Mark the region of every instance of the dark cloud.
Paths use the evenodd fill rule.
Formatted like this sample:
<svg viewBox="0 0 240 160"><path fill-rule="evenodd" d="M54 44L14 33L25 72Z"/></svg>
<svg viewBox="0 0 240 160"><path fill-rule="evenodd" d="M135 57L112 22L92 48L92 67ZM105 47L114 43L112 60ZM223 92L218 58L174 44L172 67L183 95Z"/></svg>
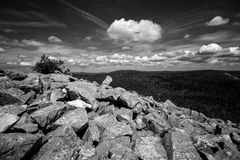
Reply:
<svg viewBox="0 0 240 160"><path fill-rule="evenodd" d="M24 27L65 27L67 26L63 23L58 22L47 15L43 13L34 11L32 10L25 11L21 11L9 9L10 10L6 10L0 11L0 15L1 19L0 21L0 25L9 26Z"/></svg>
<svg viewBox="0 0 240 160"><path fill-rule="evenodd" d="M199 56L184 56L177 58L177 60L186 62L199 63L207 63L209 61L212 56L206 55L203 56L203 55Z"/></svg>
<svg viewBox="0 0 240 160"><path fill-rule="evenodd" d="M240 54L238 55L231 53L228 53L219 55L215 56L218 58L240 58ZM239 63L240 63L240 62L239 61Z"/></svg>

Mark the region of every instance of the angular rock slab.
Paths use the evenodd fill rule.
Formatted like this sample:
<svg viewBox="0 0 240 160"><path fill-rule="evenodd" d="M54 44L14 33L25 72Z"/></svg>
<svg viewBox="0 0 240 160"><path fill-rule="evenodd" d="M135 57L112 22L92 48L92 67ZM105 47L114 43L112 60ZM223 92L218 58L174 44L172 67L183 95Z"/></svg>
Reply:
<svg viewBox="0 0 240 160"><path fill-rule="evenodd" d="M19 120L19 117L15 115L6 113L0 113L0 133L4 132L6 130Z"/></svg>
<svg viewBox="0 0 240 160"><path fill-rule="evenodd" d="M164 145L170 159L181 160L202 160L202 159L196 150L190 137L184 130L178 129L177 128L173 130L165 135L164 140Z"/></svg>
<svg viewBox="0 0 240 160"><path fill-rule="evenodd" d="M124 136L120 136L110 140L101 142L96 148L95 156L91 158L94 159L98 159L102 160L107 159L114 159L131 160L138 160L138 159L137 155L133 152L131 148L130 137Z"/></svg>
<svg viewBox="0 0 240 160"><path fill-rule="evenodd" d="M83 144L79 137L78 138L74 131L70 126L62 126L51 132L44 138L43 142L45 142L46 143L42 146L34 160L76 160L79 155L79 153Z"/></svg>
<svg viewBox="0 0 240 160"><path fill-rule="evenodd" d="M141 99L139 95L136 93L134 93L126 91L127 92L123 92L119 98L120 100L121 101L128 107L131 109L138 105L138 104L143 105L145 104L145 101Z"/></svg>
<svg viewBox="0 0 240 160"><path fill-rule="evenodd" d="M67 112L58 119L54 124L54 125L59 126L66 125L70 126L77 132L84 126L88 123L88 116L86 110L83 108L78 108L74 110L71 110Z"/></svg>
<svg viewBox="0 0 240 160"><path fill-rule="evenodd" d="M67 94L65 91L64 93L62 89L56 89L52 91L50 97L50 101L53 102L60 101L64 100L67 95Z"/></svg>
<svg viewBox="0 0 240 160"><path fill-rule="evenodd" d="M133 118L133 111L129 109L125 108L123 108L123 107L119 109L114 111L114 113L118 118L118 119L122 120L131 121Z"/></svg>
<svg viewBox="0 0 240 160"><path fill-rule="evenodd" d="M125 121L121 122L114 123L110 126L107 126L102 136L103 139L113 139L120 136L127 136L127 135L129 136L133 134L133 132L129 124L128 126Z"/></svg>
<svg viewBox="0 0 240 160"><path fill-rule="evenodd" d="M79 99L79 98L84 100L86 102L90 104L94 104L96 100L96 98L98 87L93 84L89 82L83 81L79 81L75 82L72 82L68 83L67 90L68 88L69 92L70 99L74 100Z"/></svg>
<svg viewBox="0 0 240 160"><path fill-rule="evenodd" d="M22 72L10 70L8 71L6 71L5 74L7 76L11 79L14 80L19 80L20 81L25 79L29 76L28 75Z"/></svg>
<svg viewBox="0 0 240 160"><path fill-rule="evenodd" d="M19 104L24 104L24 101L25 103L23 96L24 94L25 93L20 90L16 88L10 88L8 89L1 89L0 92L0 105L5 105L18 103Z"/></svg>
<svg viewBox="0 0 240 160"><path fill-rule="evenodd" d="M98 92L97 98L100 99L108 100L117 101L117 100L123 92L126 92L126 90L120 87L116 87L118 88L100 88Z"/></svg>
<svg viewBox="0 0 240 160"><path fill-rule="evenodd" d="M43 75L35 73L33 74L29 73L27 78L22 81L13 81L18 85L18 89L19 88L25 92L28 92L33 91L37 93L41 93L43 88L44 92L45 91L50 87L50 83L43 79ZM42 83L42 86L39 82L40 79Z"/></svg>
<svg viewBox="0 0 240 160"><path fill-rule="evenodd" d="M7 113L17 115L21 114L25 112L27 108L27 105L18 105L14 104L16 105L6 105L0 108L0 113Z"/></svg>
<svg viewBox="0 0 240 160"><path fill-rule="evenodd" d="M118 122L116 118L113 114L109 113L107 114L105 114L98 117L95 117L93 120L96 124L98 126L105 129L103 134L102 137L102 138L107 139L112 139L119 136L130 135L134 134L133 133L132 129L131 129L130 125L127 125L126 122Z"/></svg>
<svg viewBox="0 0 240 160"><path fill-rule="evenodd" d="M13 126L9 129L14 131L15 130L27 133L36 133L38 130L38 124L34 123L33 119L32 119L28 113L24 113L20 118L18 122L13 125L15 126Z"/></svg>
<svg viewBox="0 0 240 160"><path fill-rule="evenodd" d="M12 80L11 80L7 77L3 76L5 77L0 77L0 88L3 89L8 89L14 87L15 85Z"/></svg>
<svg viewBox="0 0 240 160"><path fill-rule="evenodd" d="M40 126L44 128L48 125L55 122L62 114L71 108L67 105L61 103L57 103L52 105L51 105L44 108L38 110L34 112L30 115Z"/></svg>
<svg viewBox="0 0 240 160"><path fill-rule="evenodd" d="M165 150L160 141L160 138L154 136L149 134L150 135L145 135L140 137L136 139L136 142L134 150L137 155L143 160L168 160L167 154Z"/></svg>
<svg viewBox="0 0 240 160"><path fill-rule="evenodd" d="M35 148L37 148L41 145L41 141L40 141L43 135L38 134L34 134L16 133L10 133L6 134L0 134L0 159L3 160L15 160L26 159L30 159L31 156L33 156Z"/></svg>
<svg viewBox="0 0 240 160"><path fill-rule="evenodd" d="M62 83L67 82L74 81L77 79L69 75L59 74L49 74L48 76L50 77L48 78L54 82L60 82Z"/></svg>
<svg viewBox="0 0 240 160"><path fill-rule="evenodd" d="M104 127L102 128L110 127L114 124L118 122L116 118L113 114L107 113L109 114L100 115L102 116L95 117L93 121L99 126Z"/></svg>
<svg viewBox="0 0 240 160"><path fill-rule="evenodd" d="M94 121L89 121L88 125L89 123L89 125L87 130L83 138L84 140L92 142L99 142L100 140L100 131L97 125Z"/></svg>
<svg viewBox="0 0 240 160"><path fill-rule="evenodd" d="M240 159L240 153L237 149L235 145L233 144L229 135L217 135L217 136L209 134L204 134L206 135L199 135L194 138L195 144L196 147L198 151L208 159L215 160L219 160L226 159L236 160Z"/></svg>
<svg viewBox="0 0 240 160"><path fill-rule="evenodd" d="M144 116L143 120L145 124L146 124L148 129L152 131L156 134L161 134L165 132L171 128L167 121L163 118L163 116L156 112L152 112L154 113L146 114L148 115Z"/></svg>
<svg viewBox="0 0 240 160"><path fill-rule="evenodd" d="M109 114L107 113L113 114L116 109L114 105L108 105L106 106L97 106L99 107L97 111L98 114L100 115Z"/></svg>
<svg viewBox="0 0 240 160"><path fill-rule="evenodd" d="M107 77L103 80L102 85L110 85L112 81L112 78L109 76L105 76Z"/></svg>

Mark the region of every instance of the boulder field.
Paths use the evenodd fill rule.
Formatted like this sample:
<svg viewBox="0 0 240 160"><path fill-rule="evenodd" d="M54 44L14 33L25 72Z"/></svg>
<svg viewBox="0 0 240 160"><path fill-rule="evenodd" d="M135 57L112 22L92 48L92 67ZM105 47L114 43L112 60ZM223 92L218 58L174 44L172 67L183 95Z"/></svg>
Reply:
<svg viewBox="0 0 240 160"><path fill-rule="evenodd" d="M69 75L55 74L24 73L15 71L2 71L0 77L0 160L240 160L240 129L239 125L232 122L209 118L201 113L174 105L170 100L163 102L157 102L150 96L142 96L135 92L126 90L120 87L115 88L111 87L112 78L107 76L102 84L81 79L75 78Z"/></svg>

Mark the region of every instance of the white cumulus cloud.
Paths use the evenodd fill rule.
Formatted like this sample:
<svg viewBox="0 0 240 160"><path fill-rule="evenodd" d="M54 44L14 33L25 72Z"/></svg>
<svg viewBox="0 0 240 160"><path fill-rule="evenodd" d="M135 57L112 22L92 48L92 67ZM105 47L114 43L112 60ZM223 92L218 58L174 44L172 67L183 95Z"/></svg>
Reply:
<svg viewBox="0 0 240 160"><path fill-rule="evenodd" d="M29 40L23 39L22 42L23 44L31 46L43 46L44 44L35 40L31 39L33 40Z"/></svg>
<svg viewBox="0 0 240 160"><path fill-rule="evenodd" d="M110 38L118 40L130 41L143 42L152 42L157 40L161 38L161 26L148 20L142 20L139 22L132 20L126 20L123 18L119 20L115 20L110 26L107 31L108 34Z"/></svg>
<svg viewBox="0 0 240 160"><path fill-rule="evenodd" d="M55 36L51 36L49 37L48 38L49 43L50 42L57 43L61 43L63 41L61 39Z"/></svg>
<svg viewBox="0 0 240 160"><path fill-rule="evenodd" d="M219 45L215 43L210 43L212 44L204 45L199 49L199 53L213 52L217 52L222 51L222 47Z"/></svg>
<svg viewBox="0 0 240 160"><path fill-rule="evenodd" d="M208 22L207 23L208 26L215 26L227 24L229 22L229 18L224 18L220 16L217 16L215 17L211 20Z"/></svg>
<svg viewBox="0 0 240 160"><path fill-rule="evenodd" d="M236 55L240 54L240 50L239 47L229 47L230 54L231 53L236 54Z"/></svg>

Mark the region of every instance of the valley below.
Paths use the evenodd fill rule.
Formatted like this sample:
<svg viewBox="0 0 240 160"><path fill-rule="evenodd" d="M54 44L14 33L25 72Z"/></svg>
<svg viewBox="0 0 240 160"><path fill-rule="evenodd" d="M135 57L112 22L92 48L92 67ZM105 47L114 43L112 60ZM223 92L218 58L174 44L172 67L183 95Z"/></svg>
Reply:
<svg viewBox="0 0 240 160"><path fill-rule="evenodd" d="M110 75L114 80L111 85L114 87L120 86L129 90L135 91L142 95L149 96L153 96L154 99L158 101L165 101L169 99L175 104L179 106L199 111L199 112L203 113L209 117L216 118L220 118L226 120L230 120L236 122L240 122L240 97L240 79L237 77L240 77L240 71L223 71L211 70L189 71L174 71L170 72L166 71L147 72L141 71L118 71L107 73L100 73L96 74L90 73L72 73L76 77L86 79L90 81L95 81L99 83L107 76L105 75Z"/></svg>

